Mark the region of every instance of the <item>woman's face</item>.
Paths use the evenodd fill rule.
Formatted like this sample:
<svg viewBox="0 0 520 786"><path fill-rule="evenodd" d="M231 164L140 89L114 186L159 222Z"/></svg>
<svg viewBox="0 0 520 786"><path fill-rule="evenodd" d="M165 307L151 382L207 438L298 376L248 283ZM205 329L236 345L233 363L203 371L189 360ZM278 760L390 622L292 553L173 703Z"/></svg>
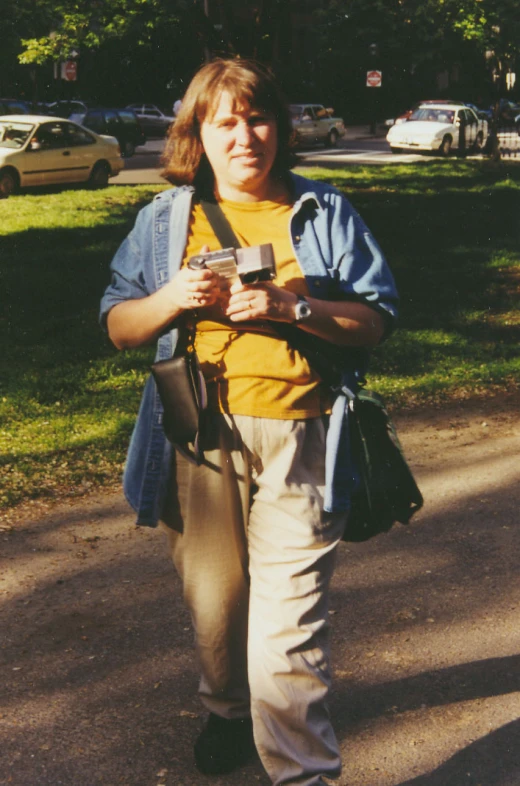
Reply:
<svg viewBox="0 0 520 786"><path fill-rule="evenodd" d="M219 195L230 200L241 201L255 201L268 198L271 188L271 171L277 152L277 126L273 116L249 106L234 106L235 102L227 91L222 91L215 113L201 124L201 141L214 174Z"/></svg>

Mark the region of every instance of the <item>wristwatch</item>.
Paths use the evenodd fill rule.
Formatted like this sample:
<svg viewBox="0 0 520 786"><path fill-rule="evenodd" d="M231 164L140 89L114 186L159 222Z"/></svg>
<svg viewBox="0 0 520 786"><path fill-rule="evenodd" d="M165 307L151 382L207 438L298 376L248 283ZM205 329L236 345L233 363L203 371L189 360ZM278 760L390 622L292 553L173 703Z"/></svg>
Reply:
<svg viewBox="0 0 520 786"><path fill-rule="evenodd" d="M307 319L311 316L312 311L309 303L305 297L301 295L298 295L298 300L295 306L295 322L301 322Z"/></svg>

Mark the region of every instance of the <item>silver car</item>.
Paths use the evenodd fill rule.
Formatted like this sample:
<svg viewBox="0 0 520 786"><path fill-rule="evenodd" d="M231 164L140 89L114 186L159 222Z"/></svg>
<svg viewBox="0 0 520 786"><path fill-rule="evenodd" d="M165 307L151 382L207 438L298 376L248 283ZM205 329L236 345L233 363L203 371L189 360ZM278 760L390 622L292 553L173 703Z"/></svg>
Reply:
<svg viewBox="0 0 520 786"><path fill-rule="evenodd" d="M168 130L171 124L175 121L174 117L164 114L156 105L150 104L141 104L135 103L125 107L134 111L138 118L144 132L147 137L163 137Z"/></svg>

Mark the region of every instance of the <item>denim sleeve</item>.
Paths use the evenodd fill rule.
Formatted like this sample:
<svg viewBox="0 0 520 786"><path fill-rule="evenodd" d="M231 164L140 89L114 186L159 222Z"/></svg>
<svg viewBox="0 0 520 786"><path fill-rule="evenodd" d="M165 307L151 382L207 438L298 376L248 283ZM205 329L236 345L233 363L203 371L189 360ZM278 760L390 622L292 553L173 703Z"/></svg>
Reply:
<svg viewBox="0 0 520 786"><path fill-rule="evenodd" d="M336 250L340 257L334 261L342 294L346 297L364 302L379 311L385 318L387 330L391 329L397 315L398 295L393 275L378 244L361 218L345 198L340 197L338 207L334 210L332 236L343 236L343 247ZM341 229L336 225L341 222Z"/></svg>
<svg viewBox="0 0 520 786"><path fill-rule="evenodd" d="M110 265L111 281L106 289L101 301L99 318L102 326L106 331L106 321L108 313L114 306L123 301L142 298L152 293L151 283L147 275L148 269L151 269L151 260L153 251L152 236L152 223L150 219L149 212L146 208L138 214L135 225L133 229L119 247Z"/></svg>

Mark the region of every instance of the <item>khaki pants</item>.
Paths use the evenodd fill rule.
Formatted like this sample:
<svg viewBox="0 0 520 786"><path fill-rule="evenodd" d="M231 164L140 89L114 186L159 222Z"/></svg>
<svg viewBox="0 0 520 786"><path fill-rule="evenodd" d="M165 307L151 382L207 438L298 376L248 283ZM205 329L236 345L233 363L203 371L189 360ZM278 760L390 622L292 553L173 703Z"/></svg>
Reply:
<svg viewBox="0 0 520 786"><path fill-rule="evenodd" d="M208 710L228 718L252 715L256 747L273 784L312 786L323 783L320 776L334 777L340 774L340 755L325 703L330 684L327 611L329 583L333 572L335 553L345 522L345 515L323 514L322 507L324 481L325 427L321 418L292 421L215 414L205 453L206 464L198 468L178 455L175 479L178 504L173 493L164 515L174 563L183 582L185 599L192 614L202 672L199 694Z"/></svg>

